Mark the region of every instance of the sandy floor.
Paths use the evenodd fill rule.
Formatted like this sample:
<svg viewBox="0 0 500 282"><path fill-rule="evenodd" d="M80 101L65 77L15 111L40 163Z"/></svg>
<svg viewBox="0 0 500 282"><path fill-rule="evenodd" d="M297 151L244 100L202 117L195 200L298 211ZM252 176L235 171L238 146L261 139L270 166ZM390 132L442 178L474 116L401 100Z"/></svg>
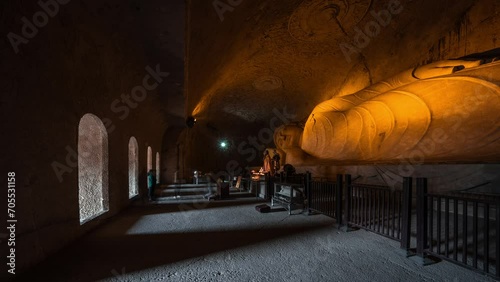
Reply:
<svg viewBox="0 0 500 282"><path fill-rule="evenodd" d="M407 259L396 241L362 230L346 233L336 229L333 220L323 215L308 216L301 214L289 216L286 211L280 210L265 214L258 213L254 207L261 202L249 197L240 200L234 199L226 201L211 202L201 201L195 204L183 204L181 199L162 201L158 204L131 208L120 215L107 225L100 228L54 256L20 279L20 281L274 281L491 281L495 280L447 262L442 262L424 267L418 258Z"/></svg>

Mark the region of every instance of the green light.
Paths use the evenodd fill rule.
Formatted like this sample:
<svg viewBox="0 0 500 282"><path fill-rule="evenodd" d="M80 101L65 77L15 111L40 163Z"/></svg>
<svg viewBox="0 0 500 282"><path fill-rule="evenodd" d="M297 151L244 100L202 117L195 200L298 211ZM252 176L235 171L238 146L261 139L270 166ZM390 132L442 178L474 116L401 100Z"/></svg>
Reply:
<svg viewBox="0 0 500 282"><path fill-rule="evenodd" d="M220 143L220 147L223 148L225 148L227 146L226 141L225 143L224 141Z"/></svg>

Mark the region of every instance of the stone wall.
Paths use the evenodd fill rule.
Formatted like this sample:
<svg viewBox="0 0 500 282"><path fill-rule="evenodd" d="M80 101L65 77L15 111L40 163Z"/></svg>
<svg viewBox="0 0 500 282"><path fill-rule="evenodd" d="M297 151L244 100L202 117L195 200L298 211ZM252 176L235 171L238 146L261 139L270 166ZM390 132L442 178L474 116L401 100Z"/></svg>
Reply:
<svg viewBox="0 0 500 282"><path fill-rule="evenodd" d="M0 116L0 122L4 137L0 162L3 174L14 170L17 179L16 202L16 216L18 220L16 228L16 272L20 272L45 258L107 220L138 199L129 199L128 186L128 143L131 136L137 137L139 152L139 187L143 196L146 189L146 154L148 145L156 151L160 151L162 135L167 126L161 113L157 91L151 87L145 93L137 92L135 99L128 105L121 101L122 93L128 95L138 86L143 86L145 77L149 74L148 85L158 84L163 77L150 75L159 63L146 56L142 44L143 28L139 1L59 1L59 10L49 17L45 25L40 24L36 35L23 36L23 17L33 23L33 16L44 10L34 1L5 1L0 4L1 23L0 33L4 38L0 44L0 85L2 90ZM109 171L109 210L95 219L80 226L78 188L78 130L80 119L87 113L93 114L103 122L108 133ZM12 47L7 36L11 32L27 38L18 47L18 52ZM2 238L0 253L7 254L7 242ZM0 219L5 223L7 214L2 212ZM4 276L6 264L3 263L0 271ZM161 71L169 71L165 65L160 67Z"/></svg>
<svg viewBox="0 0 500 282"><path fill-rule="evenodd" d="M437 165L419 164L411 164L410 162L402 160L400 164L394 165L374 165L310 166L300 166L296 167L297 173L311 172L313 177L323 178L334 180L337 174L350 174L353 182L367 184L388 186L394 189L402 189L402 185L403 177L412 177L414 180L419 177L423 177L428 179L429 192L438 193L443 193L451 191L457 191L475 193L498 194L498 190L500 186L500 176L498 173L500 165L496 164L456 164L452 165L442 164Z"/></svg>

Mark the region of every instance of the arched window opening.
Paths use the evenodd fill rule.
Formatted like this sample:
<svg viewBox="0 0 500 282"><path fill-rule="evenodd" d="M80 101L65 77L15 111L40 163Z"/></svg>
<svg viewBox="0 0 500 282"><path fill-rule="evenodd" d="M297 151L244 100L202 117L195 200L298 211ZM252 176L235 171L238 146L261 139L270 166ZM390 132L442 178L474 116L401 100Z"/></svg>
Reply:
<svg viewBox="0 0 500 282"><path fill-rule="evenodd" d="M80 222L82 224L92 219L109 210L108 181L108 138L106 128L100 119L96 116L92 114L85 114L81 119L79 124L78 147L78 166Z"/></svg>
<svg viewBox="0 0 500 282"><path fill-rule="evenodd" d="M160 182L160 155L158 151L156 154L156 181L158 185Z"/></svg>
<svg viewBox="0 0 500 282"><path fill-rule="evenodd" d="M131 198L137 195L138 195L139 191L138 185L139 171L139 160L138 153L139 155L138 145L137 141L135 137L131 137L129 141L128 147L129 149L129 155L128 161L129 159L129 198Z"/></svg>
<svg viewBox="0 0 500 282"><path fill-rule="evenodd" d="M153 169L152 156L152 149L149 145L148 147L147 152L147 172L148 172Z"/></svg>

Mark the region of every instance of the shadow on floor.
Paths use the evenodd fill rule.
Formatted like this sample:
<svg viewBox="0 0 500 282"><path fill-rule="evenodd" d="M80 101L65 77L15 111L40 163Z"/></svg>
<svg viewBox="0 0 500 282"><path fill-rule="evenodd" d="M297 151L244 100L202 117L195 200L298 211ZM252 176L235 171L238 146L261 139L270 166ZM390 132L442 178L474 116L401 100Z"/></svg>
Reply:
<svg viewBox="0 0 500 282"><path fill-rule="evenodd" d="M214 208L229 207L250 204L264 203L269 201L259 198L248 196L244 197L241 196L237 197L231 197L227 199L219 200L211 200L209 201L205 199L193 200L189 200L183 201L182 198L179 200L169 200L165 201L161 200L147 205L149 209L145 210L143 205L134 206L128 209L132 211L135 210L140 211L140 215L146 215L151 214L179 212L187 210L209 209Z"/></svg>
<svg viewBox="0 0 500 282"><path fill-rule="evenodd" d="M275 228L220 231L176 233L137 235L125 235L104 237L100 236L88 236L78 242L56 254L36 267L32 271L18 277L17 281L93 281L119 275L123 270L129 273L173 263L183 260L203 256L212 253L254 244L309 231L324 227L326 225L316 225ZM79 272L78 278L71 275ZM81 273L85 273L83 278Z"/></svg>

